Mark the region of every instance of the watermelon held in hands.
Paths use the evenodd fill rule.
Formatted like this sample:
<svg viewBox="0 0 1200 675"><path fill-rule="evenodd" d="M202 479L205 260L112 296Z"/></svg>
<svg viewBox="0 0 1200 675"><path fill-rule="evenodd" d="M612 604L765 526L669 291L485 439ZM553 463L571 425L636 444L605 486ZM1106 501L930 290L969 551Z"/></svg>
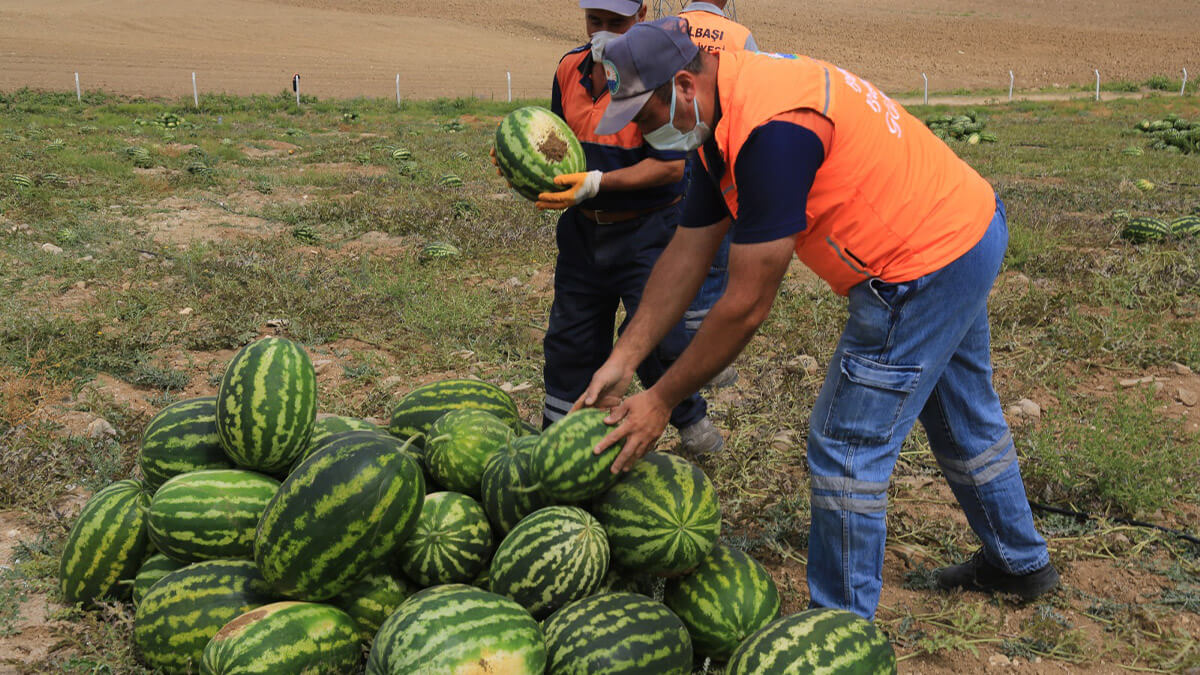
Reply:
<svg viewBox="0 0 1200 675"><path fill-rule="evenodd" d="M579 502L599 496L613 486L621 477L611 472L611 467L624 444L618 443L597 456L593 454L593 449L613 428L603 422L609 412L597 409L584 409L569 414L555 422L539 437L531 455L531 477L544 497L553 502Z"/></svg>
<svg viewBox="0 0 1200 675"><path fill-rule="evenodd" d="M509 113L500 123L495 134L495 159L502 174L519 194L529 200L536 201L538 193L562 191L562 187L554 183L555 176L586 171L586 159L581 145L573 132L563 119L549 110L538 106L527 106Z"/></svg>
<svg viewBox="0 0 1200 675"><path fill-rule="evenodd" d="M725 673L729 675L805 675L816 672L832 675L892 675L898 670L894 651L886 636L870 622L854 613L843 610L822 608L809 610L776 620L747 637L731 655Z"/></svg>
<svg viewBox="0 0 1200 675"><path fill-rule="evenodd" d="M202 653L201 672L207 675L254 675L262 673L352 673L358 668L361 658L361 647L356 625L351 617L338 608L322 604L285 601L258 607L238 616L221 628L206 645Z"/></svg>
<svg viewBox="0 0 1200 675"><path fill-rule="evenodd" d="M704 559L696 569L686 576L667 580L663 602L685 623L697 655L724 662L745 638L777 618L780 612L781 600L776 584L766 569L745 552L719 544Z"/></svg>
<svg viewBox="0 0 1200 675"><path fill-rule="evenodd" d="M61 557L59 571L61 593L65 602L90 604L99 599L126 597L130 585L120 583L134 578L148 551L149 543L146 513L150 500L138 480L123 480L111 484L95 493L83 508L70 531Z"/></svg>
<svg viewBox="0 0 1200 675"><path fill-rule="evenodd" d="M238 466L265 473L280 473L286 471L304 451L309 441L316 415L316 374L307 353L296 344L284 338L268 337L254 342L241 349L228 364L218 390L216 416L217 431L226 453Z"/></svg>
<svg viewBox="0 0 1200 675"><path fill-rule="evenodd" d="M619 592L591 596L564 606L544 622L548 661L547 675L570 675L594 673L639 675L649 673L660 675L686 675L692 672L693 662L692 643L683 623L663 604L640 594Z"/></svg>
<svg viewBox="0 0 1200 675"><path fill-rule="evenodd" d="M405 601L381 626L372 645L366 668L367 675L391 675L395 673L427 673L539 675L545 671L546 650L541 629L536 621L517 603L505 597L467 585L451 584L425 589Z"/></svg>
<svg viewBox="0 0 1200 675"><path fill-rule="evenodd" d="M668 576L683 573L697 566L714 546L720 534L721 518L716 490L703 471L683 458L663 453L651 453L640 461L598 500L593 510L608 534L614 564L624 569Z"/></svg>

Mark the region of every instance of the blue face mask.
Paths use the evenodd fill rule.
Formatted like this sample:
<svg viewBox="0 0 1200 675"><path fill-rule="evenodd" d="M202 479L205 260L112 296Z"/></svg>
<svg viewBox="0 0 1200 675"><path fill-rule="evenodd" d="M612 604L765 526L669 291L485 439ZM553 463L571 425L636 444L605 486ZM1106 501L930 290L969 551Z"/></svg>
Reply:
<svg viewBox="0 0 1200 675"><path fill-rule="evenodd" d="M685 133L677 129L673 124L677 99L677 89L672 85L671 112L668 123L644 135L644 140L655 149L663 151L673 151L690 152L699 148L708 138L711 134L709 127L700 120L697 97L693 99L694 112L697 122L693 129Z"/></svg>

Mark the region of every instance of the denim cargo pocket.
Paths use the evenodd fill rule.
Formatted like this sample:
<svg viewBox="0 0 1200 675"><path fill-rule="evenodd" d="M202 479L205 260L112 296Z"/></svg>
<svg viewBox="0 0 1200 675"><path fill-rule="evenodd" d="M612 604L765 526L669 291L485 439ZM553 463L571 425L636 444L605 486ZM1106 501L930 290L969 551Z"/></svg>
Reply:
<svg viewBox="0 0 1200 675"><path fill-rule="evenodd" d="M890 440L906 399L915 389L920 378L921 366L914 366L881 364L861 356L847 352L842 355L838 382L824 427L824 433L831 438L849 442L881 444Z"/></svg>

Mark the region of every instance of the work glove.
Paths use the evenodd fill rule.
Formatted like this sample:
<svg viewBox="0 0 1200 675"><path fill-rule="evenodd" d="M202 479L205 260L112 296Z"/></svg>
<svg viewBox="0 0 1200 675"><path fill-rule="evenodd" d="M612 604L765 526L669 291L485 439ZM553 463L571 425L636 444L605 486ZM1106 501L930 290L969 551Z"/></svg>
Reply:
<svg viewBox="0 0 1200 675"><path fill-rule="evenodd" d="M559 192L545 192L538 195L536 207L542 210L551 210L564 209L590 199L598 194L603 173L597 169L592 171L560 175L554 179L555 184L562 186L567 189Z"/></svg>

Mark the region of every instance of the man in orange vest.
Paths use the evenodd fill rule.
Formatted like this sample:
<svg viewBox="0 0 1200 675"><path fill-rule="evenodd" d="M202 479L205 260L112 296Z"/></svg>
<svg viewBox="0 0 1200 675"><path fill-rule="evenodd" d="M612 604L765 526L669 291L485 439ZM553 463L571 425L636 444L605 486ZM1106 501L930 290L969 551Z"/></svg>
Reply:
<svg viewBox="0 0 1200 675"><path fill-rule="evenodd" d="M735 358L767 317L793 253L849 301L849 315L809 421L807 456L812 486L808 578L812 606L844 608L873 619L881 589L888 482L903 441L918 419L927 431L932 450L982 546L967 562L939 570L939 586L1016 594L1028 601L1056 587L1059 576L1033 523L1013 442L992 384L987 299L1007 246L1006 211L989 184L920 122L868 82L833 65L812 58L744 52L707 53L690 42L686 20L669 18L637 26L605 46L604 65L613 99L596 133L634 122L652 147L676 150L701 149L702 164L691 182L681 226L654 268L640 310L575 406L613 407L608 421L619 424L595 449L625 442L612 470L627 470L660 436L668 410ZM733 231L729 285L680 359L650 389L624 400L634 364L683 313L725 231Z"/></svg>
<svg viewBox="0 0 1200 675"><path fill-rule="evenodd" d="M612 349L617 304L623 304L629 317L635 313L649 272L678 224L687 152L659 151L645 144L637 126L627 123L603 135L594 131L611 100L603 69L596 57L604 43L645 18L646 8L640 0L579 0L590 42L564 54L556 70L550 106L574 130L585 152L588 171L559 178L573 181L567 190L539 195L539 209L564 209L555 229L558 254L548 329L543 342L545 361L543 427L563 417ZM696 392L673 405L670 421L679 431L684 451L696 455L719 452L724 440L707 415L707 402ZM644 386L651 386L666 370L671 360L684 351L688 337L682 321L661 337L660 344L643 356L636 370Z"/></svg>
<svg viewBox="0 0 1200 675"><path fill-rule="evenodd" d="M751 33L747 28L727 17L724 10L728 0L711 0L707 2L691 2L681 10L679 16L687 20L689 25L689 36L700 48L710 52L743 50L758 51L758 47Z"/></svg>

